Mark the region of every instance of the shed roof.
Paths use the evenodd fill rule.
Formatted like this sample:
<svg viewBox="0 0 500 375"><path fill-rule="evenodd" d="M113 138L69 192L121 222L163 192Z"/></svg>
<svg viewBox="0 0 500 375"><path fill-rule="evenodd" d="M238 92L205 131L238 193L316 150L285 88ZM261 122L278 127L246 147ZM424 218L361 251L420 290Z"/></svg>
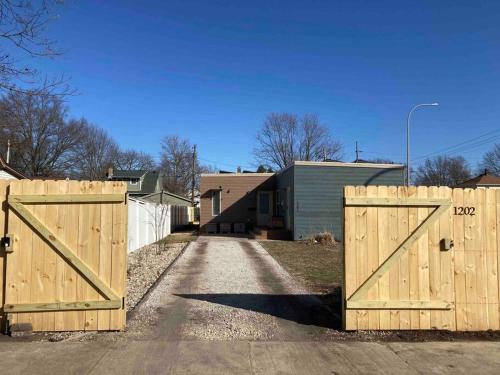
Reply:
<svg viewBox="0 0 500 375"><path fill-rule="evenodd" d="M141 198L146 200L153 201L159 203L168 203L176 205L191 206L191 199L163 190L162 191L149 194Z"/></svg>

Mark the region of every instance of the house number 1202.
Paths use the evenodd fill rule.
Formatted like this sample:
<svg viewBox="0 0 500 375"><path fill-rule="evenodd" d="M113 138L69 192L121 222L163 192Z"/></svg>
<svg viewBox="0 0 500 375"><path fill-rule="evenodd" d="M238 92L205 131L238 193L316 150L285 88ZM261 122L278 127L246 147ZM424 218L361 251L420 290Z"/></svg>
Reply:
<svg viewBox="0 0 500 375"><path fill-rule="evenodd" d="M475 207L469 207L457 206L459 207L454 207L454 215L467 215L474 216L475 214Z"/></svg>

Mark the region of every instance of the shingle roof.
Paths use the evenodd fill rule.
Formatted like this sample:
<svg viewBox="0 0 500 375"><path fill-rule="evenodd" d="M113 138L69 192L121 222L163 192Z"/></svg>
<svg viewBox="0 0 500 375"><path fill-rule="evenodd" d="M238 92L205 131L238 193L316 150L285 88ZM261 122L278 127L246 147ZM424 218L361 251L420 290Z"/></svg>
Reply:
<svg viewBox="0 0 500 375"><path fill-rule="evenodd" d="M486 172L482 174L464 182L456 186L457 187L465 187L486 186L500 186L500 177L499 177L487 172Z"/></svg>
<svg viewBox="0 0 500 375"><path fill-rule="evenodd" d="M145 170L114 170L113 173L113 178L139 178L148 172Z"/></svg>

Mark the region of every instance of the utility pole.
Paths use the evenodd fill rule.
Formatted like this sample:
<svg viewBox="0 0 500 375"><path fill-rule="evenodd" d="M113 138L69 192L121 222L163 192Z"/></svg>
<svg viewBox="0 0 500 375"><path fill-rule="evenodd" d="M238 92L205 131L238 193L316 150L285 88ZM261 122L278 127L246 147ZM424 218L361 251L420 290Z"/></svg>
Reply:
<svg viewBox="0 0 500 375"><path fill-rule="evenodd" d="M356 148L355 150L356 156L355 162L357 163L359 160L359 154L363 151L359 150L358 145L358 141L355 142Z"/></svg>
<svg viewBox="0 0 500 375"><path fill-rule="evenodd" d="M193 145L192 162L192 174L191 179L192 177L191 186L191 201L193 208L194 206L194 202L195 184L195 180L196 172L195 174L196 162L196 145Z"/></svg>
<svg viewBox="0 0 500 375"><path fill-rule="evenodd" d="M10 140L9 138L7 141L7 148L6 159L6 163L9 164L10 160L10 149L11 145Z"/></svg>

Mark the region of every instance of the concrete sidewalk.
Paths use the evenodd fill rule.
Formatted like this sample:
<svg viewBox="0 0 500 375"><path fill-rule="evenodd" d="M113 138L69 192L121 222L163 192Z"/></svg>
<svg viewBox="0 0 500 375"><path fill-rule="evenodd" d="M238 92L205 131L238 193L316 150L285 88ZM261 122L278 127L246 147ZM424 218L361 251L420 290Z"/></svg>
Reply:
<svg viewBox="0 0 500 375"><path fill-rule="evenodd" d="M500 370L500 343L489 342L431 343L372 343L350 342L345 343L323 342L265 342L231 341L220 342L206 341L163 341L156 340L109 343L90 342L66 343L0 343L0 355L3 374L83 374L193 374L367 374L413 374L417 373L454 374L498 374Z"/></svg>

